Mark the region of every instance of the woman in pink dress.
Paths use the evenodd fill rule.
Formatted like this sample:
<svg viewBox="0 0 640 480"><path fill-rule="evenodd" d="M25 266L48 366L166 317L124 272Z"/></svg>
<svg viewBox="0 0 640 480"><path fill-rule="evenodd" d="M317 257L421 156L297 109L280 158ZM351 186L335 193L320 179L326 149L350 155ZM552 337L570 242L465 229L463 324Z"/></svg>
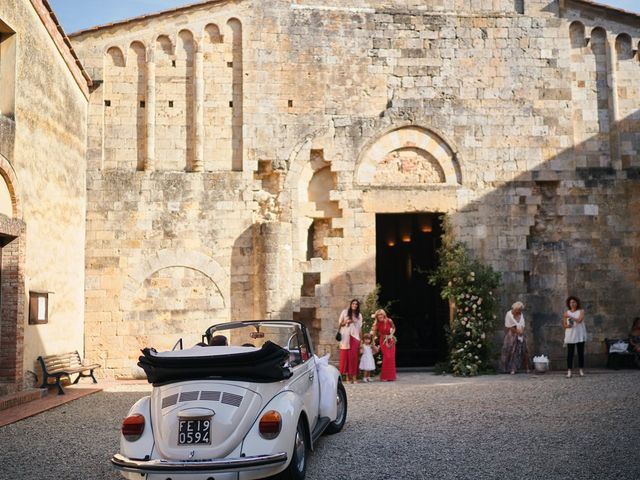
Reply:
<svg viewBox="0 0 640 480"><path fill-rule="evenodd" d="M395 353L396 347L395 333L396 329L393 320L388 318L384 310L380 309L375 312L375 322L371 332L374 337L378 334L379 340L380 350L382 354L382 366L380 376L381 381L396 381Z"/></svg>

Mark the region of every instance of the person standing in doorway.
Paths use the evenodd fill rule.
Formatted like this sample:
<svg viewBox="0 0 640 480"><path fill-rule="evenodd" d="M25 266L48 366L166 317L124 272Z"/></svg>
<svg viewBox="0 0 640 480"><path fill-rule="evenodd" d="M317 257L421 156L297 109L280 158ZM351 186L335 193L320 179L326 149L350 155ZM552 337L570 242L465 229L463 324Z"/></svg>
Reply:
<svg viewBox="0 0 640 480"><path fill-rule="evenodd" d="M524 304L518 301L514 303L509 311L505 314L505 332L500 363L502 371L506 373L515 374L524 362L528 374L529 370L529 355L525 330L525 321L523 313Z"/></svg>
<svg viewBox="0 0 640 480"><path fill-rule="evenodd" d="M567 378L571 378L573 365L574 352L577 348L578 356L579 375L584 377L584 349L587 336L586 327L584 323L585 314L584 310L580 308L580 302L577 297L571 296L567 298L566 303L568 309L563 315L563 325L565 329L565 337L564 342L567 346Z"/></svg>
<svg viewBox="0 0 640 480"><path fill-rule="evenodd" d="M340 346L340 373L345 376L345 381L349 381L352 383L357 383L358 366L359 368L358 359L360 347L360 336L363 320L360 311L360 303L357 299L353 299L350 303L349 308L342 311L339 318L339 327L341 335Z"/></svg>
<svg viewBox="0 0 640 480"><path fill-rule="evenodd" d="M395 363L396 341L395 335L396 328L392 319L388 318L384 310L380 309L375 312L375 321L371 333L374 338L378 334L379 340L380 350L382 354L382 367L380 373L380 381L396 381L396 367Z"/></svg>

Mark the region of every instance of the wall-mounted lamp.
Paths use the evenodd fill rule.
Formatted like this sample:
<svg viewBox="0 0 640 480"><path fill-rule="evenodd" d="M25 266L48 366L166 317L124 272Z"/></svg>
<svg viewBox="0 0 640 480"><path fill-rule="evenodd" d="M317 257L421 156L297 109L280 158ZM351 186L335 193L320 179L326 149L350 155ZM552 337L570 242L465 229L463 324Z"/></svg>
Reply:
<svg viewBox="0 0 640 480"><path fill-rule="evenodd" d="M428 233L432 232L433 228L432 221L431 217L425 215L420 217L420 228L421 232L426 233Z"/></svg>
<svg viewBox="0 0 640 480"><path fill-rule="evenodd" d="M386 233L386 242L389 247L394 247L396 244L396 235L395 230L389 229L388 229Z"/></svg>
<svg viewBox="0 0 640 480"><path fill-rule="evenodd" d="M410 243L412 239L411 237L412 231L412 222L411 217L404 215L400 217L398 226L400 238L403 243Z"/></svg>

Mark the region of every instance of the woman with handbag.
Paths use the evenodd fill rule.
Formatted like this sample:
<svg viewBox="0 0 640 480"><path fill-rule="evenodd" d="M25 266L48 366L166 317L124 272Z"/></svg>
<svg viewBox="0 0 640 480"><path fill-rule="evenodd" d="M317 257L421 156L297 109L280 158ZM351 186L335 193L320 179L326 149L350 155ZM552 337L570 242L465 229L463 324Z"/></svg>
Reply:
<svg viewBox="0 0 640 480"><path fill-rule="evenodd" d="M339 318L339 330L335 338L340 342L340 373L345 376L345 381L349 381L352 383L357 383L358 365L358 360L360 345L360 333L363 320L360 311L360 304L357 299L353 299L350 303L350 307L342 311Z"/></svg>

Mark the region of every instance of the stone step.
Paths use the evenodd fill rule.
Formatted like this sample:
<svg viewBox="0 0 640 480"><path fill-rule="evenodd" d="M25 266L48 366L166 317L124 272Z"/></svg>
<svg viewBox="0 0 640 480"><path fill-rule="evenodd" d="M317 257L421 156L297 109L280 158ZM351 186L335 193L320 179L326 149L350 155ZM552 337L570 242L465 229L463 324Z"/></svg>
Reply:
<svg viewBox="0 0 640 480"><path fill-rule="evenodd" d="M6 395L0 397L0 411L30 402L45 397L49 392L45 389L32 389L13 393Z"/></svg>

